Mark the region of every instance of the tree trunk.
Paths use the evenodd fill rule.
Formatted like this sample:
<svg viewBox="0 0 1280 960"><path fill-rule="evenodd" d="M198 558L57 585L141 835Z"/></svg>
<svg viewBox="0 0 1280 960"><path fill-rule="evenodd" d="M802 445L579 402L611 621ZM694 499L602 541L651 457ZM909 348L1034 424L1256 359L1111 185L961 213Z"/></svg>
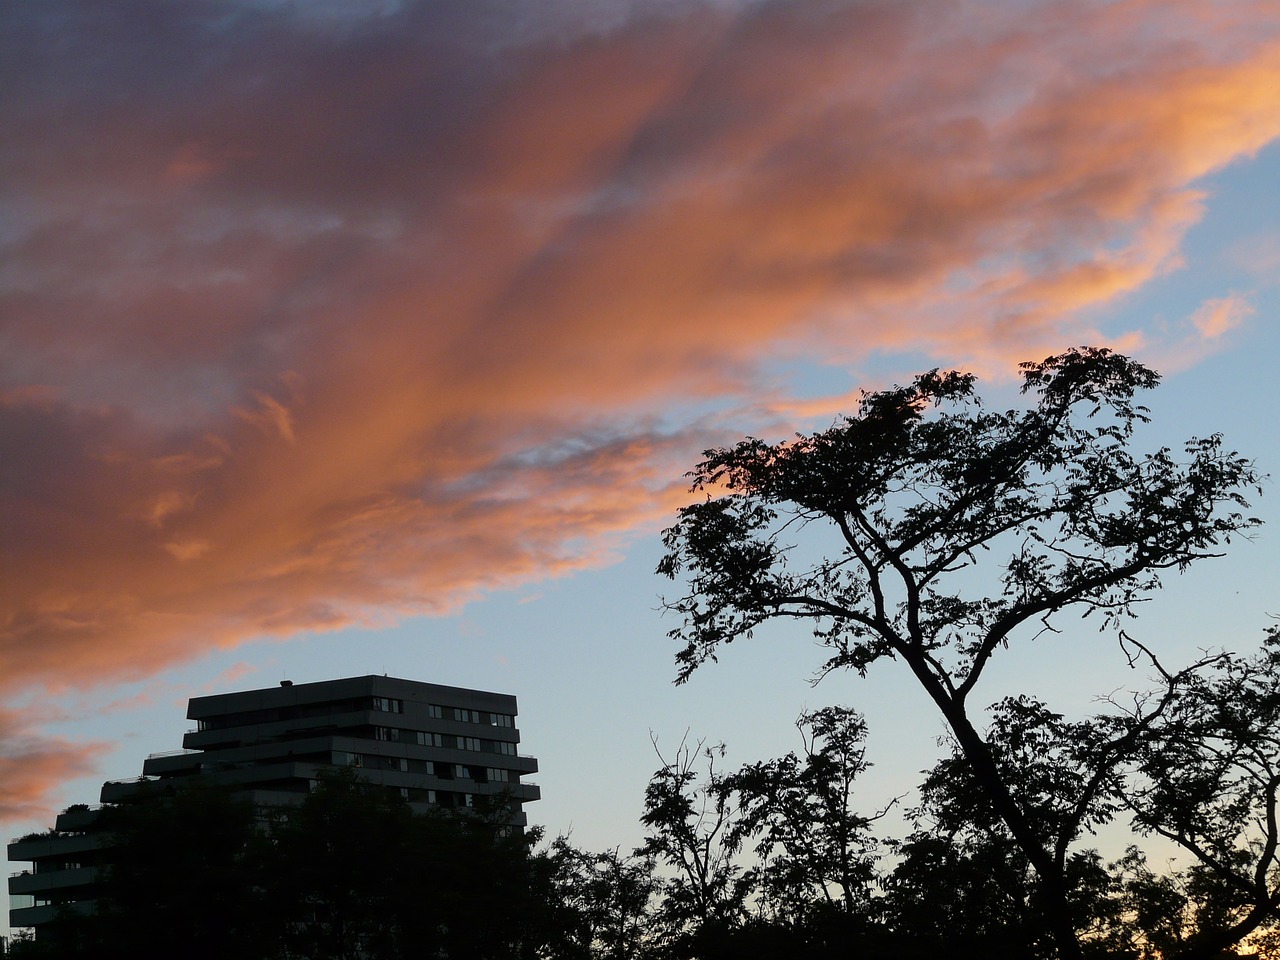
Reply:
<svg viewBox="0 0 1280 960"><path fill-rule="evenodd" d="M1082 960L1082 953L1070 912L1065 875L1050 852L1041 845L1004 782L986 744L968 718L963 705L935 678L924 659L908 655L906 659L919 680L941 711L955 736L977 782L1035 870L1046 923L1057 947L1059 960Z"/></svg>

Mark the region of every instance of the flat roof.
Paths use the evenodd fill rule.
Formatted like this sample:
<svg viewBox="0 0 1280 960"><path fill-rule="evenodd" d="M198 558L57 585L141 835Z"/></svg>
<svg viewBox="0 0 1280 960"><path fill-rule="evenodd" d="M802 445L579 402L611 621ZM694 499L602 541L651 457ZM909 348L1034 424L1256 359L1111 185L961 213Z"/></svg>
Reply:
<svg viewBox="0 0 1280 960"><path fill-rule="evenodd" d="M380 696L415 702L425 702L484 710L512 715L516 715L516 699L513 695L378 675L364 676L296 684L286 680L274 687L190 698L187 719L199 719L229 713L342 700L362 696Z"/></svg>

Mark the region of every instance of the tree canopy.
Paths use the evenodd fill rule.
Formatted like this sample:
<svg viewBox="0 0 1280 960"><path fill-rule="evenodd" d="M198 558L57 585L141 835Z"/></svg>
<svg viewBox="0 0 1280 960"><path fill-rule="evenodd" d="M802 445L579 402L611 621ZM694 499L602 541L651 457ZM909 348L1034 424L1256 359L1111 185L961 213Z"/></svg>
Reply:
<svg viewBox="0 0 1280 960"><path fill-rule="evenodd" d="M1008 764L980 727L970 700L992 659L1004 646L1056 629L1058 615L1074 610L1119 638L1137 603L1159 588L1161 574L1218 554L1226 543L1255 526L1246 497L1260 481L1251 461L1225 448L1220 435L1188 439L1179 455L1167 447L1140 454L1131 450L1136 430L1148 417L1137 396L1159 382L1155 371L1107 349L1079 348L1021 367L1022 391L1032 402L1023 408L996 412L983 406L971 374L932 370L903 387L863 394L858 411L827 430L776 444L751 437L731 447L709 450L690 475L693 489L707 497L678 511L658 572L686 584L688 592L664 604L682 620L670 635L680 643L678 681L769 620L804 620L829 653L820 673L849 669L863 675L883 661L901 662L937 706L976 788L1035 873L1037 898L1062 958L1081 956L1071 912L1068 866L1070 844L1110 804L1121 760L1130 758L1184 679L1169 675L1168 695L1124 724L1076 730L1075 756L1041 770ZM1024 728L1044 727L1048 719L1027 703Z"/></svg>

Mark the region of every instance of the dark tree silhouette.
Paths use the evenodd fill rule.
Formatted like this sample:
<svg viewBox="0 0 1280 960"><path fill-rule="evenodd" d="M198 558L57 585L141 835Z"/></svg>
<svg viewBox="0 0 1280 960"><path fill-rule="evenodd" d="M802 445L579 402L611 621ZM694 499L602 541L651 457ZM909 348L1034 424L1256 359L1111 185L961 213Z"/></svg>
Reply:
<svg viewBox="0 0 1280 960"><path fill-rule="evenodd" d="M660 886L652 857L624 854L618 849L594 853L574 847L566 837L558 837L543 856L552 869L554 898L559 908L558 918L563 934L561 951L555 955L558 960L636 960L648 955L652 933L651 929L654 901Z"/></svg>
<svg viewBox="0 0 1280 960"><path fill-rule="evenodd" d="M502 800L455 815L414 815L406 802L383 787L362 781L349 769L322 775L316 789L296 804L256 810L225 789L200 780L104 810L100 826L110 832L111 866L105 876L97 915L68 914L17 949L16 955L35 958L184 957L332 960L388 960L440 956L506 960L573 956L566 949L552 872L545 858L531 853L539 834L510 829Z"/></svg>
<svg viewBox="0 0 1280 960"><path fill-rule="evenodd" d="M1102 629L1119 630L1137 602L1160 586L1159 574L1216 554L1232 536L1253 526L1243 494L1259 482L1250 462L1224 449L1219 435L1187 441L1181 460L1167 448L1141 455L1129 451L1135 428L1147 415L1134 396L1159 382L1153 370L1104 349L1082 348L1022 366L1023 392L1035 398L1029 409L995 412L982 408L972 375L932 370L905 387L863 395L858 413L827 431L774 445L755 438L707 453L691 474L694 491L706 491L708 499L682 509L665 536L667 551L658 572L688 582L688 593L664 605L683 619L671 635L685 646L678 656L679 680L760 625L779 618L805 620L831 652L822 672L848 668L864 674L883 659L902 662L939 710L981 792L1035 872L1038 902L1062 958L1081 957L1067 889L1067 845L1051 842L1023 807L973 718L970 700L992 658L1008 643L1052 629L1054 616L1070 609L1094 618Z"/></svg>
<svg viewBox="0 0 1280 960"><path fill-rule="evenodd" d="M654 920L668 956L701 958L706 952L706 941L719 941L742 922L748 883L737 857L742 842L735 825L739 819L732 792L723 789L724 775L717 770L717 762L724 757L724 747L682 742L670 761L658 754L663 763L646 786L641 822L648 833L636 854L653 859L670 870Z"/></svg>
<svg viewBox="0 0 1280 960"><path fill-rule="evenodd" d="M856 780L868 767L864 746L867 725L857 712L845 707L833 706L802 714L796 724L804 744L800 757L793 752L776 759L748 764L725 778L718 788L736 795L739 816L730 829L737 842L754 841L756 893L769 915L796 924L805 924L814 913L831 909L850 916L866 913L877 869L878 845L871 828L884 811L870 816L859 813L853 804Z"/></svg>
<svg viewBox="0 0 1280 960"><path fill-rule="evenodd" d="M268 896L273 898L284 949L280 955L338 959L375 957L384 960L424 956L468 957L477 960L518 960L536 957L553 931L544 914L551 907L550 878L530 852L539 833L514 831L506 823L508 811L500 799L466 812L413 815L408 804L382 787L362 781L350 770L323 776L316 789L299 806L277 808L269 832L272 860Z"/></svg>
<svg viewBox="0 0 1280 960"><path fill-rule="evenodd" d="M83 948L83 956L98 956L118 950L118 955L139 958L167 958L177 956L213 960L229 956L252 958L270 956L264 934L273 925L262 898L264 879L261 868L268 862L252 805L234 798L228 790L197 780L176 790L171 786L146 792L130 803L104 808L98 827L114 838L100 917L87 919L68 917L69 942Z"/></svg>
<svg viewBox="0 0 1280 960"><path fill-rule="evenodd" d="M1119 796L1140 830L1174 842L1194 858L1195 928L1171 957L1213 957L1261 927L1280 921L1280 630L1271 630L1261 650L1249 657L1222 653L1205 668L1177 679L1163 708L1144 725L1132 765L1134 775L1125 781Z"/></svg>

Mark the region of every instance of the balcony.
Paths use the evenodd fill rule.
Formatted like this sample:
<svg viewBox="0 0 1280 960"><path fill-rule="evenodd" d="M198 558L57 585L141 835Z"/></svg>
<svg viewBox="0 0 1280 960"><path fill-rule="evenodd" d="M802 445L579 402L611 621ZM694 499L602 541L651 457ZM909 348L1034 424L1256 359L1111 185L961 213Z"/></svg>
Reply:
<svg viewBox="0 0 1280 960"><path fill-rule="evenodd" d="M57 917L59 910L69 910L76 913L89 914L96 909L97 900L85 900L63 904L45 904L12 908L9 917L11 927L32 927L49 923Z"/></svg>
<svg viewBox="0 0 1280 960"><path fill-rule="evenodd" d="M91 805L80 804L68 808L59 813L56 820L56 830L60 833L80 831L92 826L98 819L102 808L100 804Z"/></svg>
<svg viewBox="0 0 1280 960"><path fill-rule="evenodd" d="M8 860L17 862L42 860L50 857L65 858L75 854L97 849L105 844L106 838L101 834L72 834L68 835L44 835L29 839L20 838L11 842L8 847Z"/></svg>
<svg viewBox="0 0 1280 960"><path fill-rule="evenodd" d="M95 883L98 879L98 869L90 866L67 869L35 872L21 871L9 878L9 892L11 897L28 894L86 886Z"/></svg>
<svg viewBox="0 0 1280 960"><path fill-rule="evenodd" d="M141 776L139 777L109 781L103 784L100 793L100 800L104 803L114 803L134 797L149 784L160 782L154 778Z"/></svg>
<svg viewBox="0 0 1280 960"><path fill-rule="evenodd" d="M203 753L203 751L190 749L180 749L153 753L147 755L147 759L155 759L190 755Z"/></svg>

